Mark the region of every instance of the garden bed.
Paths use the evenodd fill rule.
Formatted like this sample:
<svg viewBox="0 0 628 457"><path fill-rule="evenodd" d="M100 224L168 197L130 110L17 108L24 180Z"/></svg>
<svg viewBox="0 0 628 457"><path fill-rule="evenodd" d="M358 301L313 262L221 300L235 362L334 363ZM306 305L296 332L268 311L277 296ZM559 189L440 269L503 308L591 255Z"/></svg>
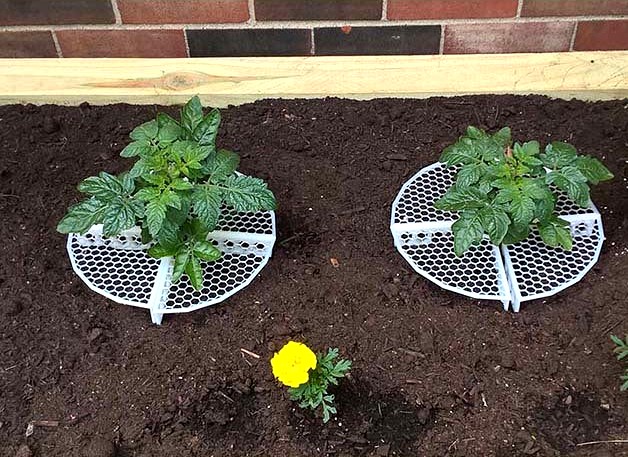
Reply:
<svg viewBox="0 0 628 457"><path fill-rule="evenodd" d="M242 153L242 172L267 179L279 202L277 243L271 261L252 285L218 306L191 313L165 317L162 327L150 325L147 311L115 304L89 290L73 272L65 251L65 238L54 231L68 204L77 200L76 183L102 169L116 174L129 166L119 155L133 126L154 116L155 106L0 106L0 299L0 456L15 456L19 446L26 443L36 456L112 456L118 456L335 455L507 456L518 455L624 455L627 445L575 446L588 441L628 437L628 395L619 392L621 364L615 361L609 335L628 333L628 190L628 109L626 100L590 103L508 95L416 100L380 100L361 102L335 99L300 101L263 101L224 110L219 144ZM523 304L521 314L501 312L499 303L474 301L443 290L413 272L394 248L388 225L391 204L401 185L420 168L436 161L443 147L455 140L469 123L492 130L508 124L516 140L566 140L583 153L602 157L616 178L595 188L591 196L601 212L607 238L598 264L581 282L552 298ZM325 426L310 414L297 410L271 376L268 359L287 339L304 340L313 348L336 346L355 363L350 377L337 392L339 416ZM26 438L27 425L34 421L33 434Z"/></svg>

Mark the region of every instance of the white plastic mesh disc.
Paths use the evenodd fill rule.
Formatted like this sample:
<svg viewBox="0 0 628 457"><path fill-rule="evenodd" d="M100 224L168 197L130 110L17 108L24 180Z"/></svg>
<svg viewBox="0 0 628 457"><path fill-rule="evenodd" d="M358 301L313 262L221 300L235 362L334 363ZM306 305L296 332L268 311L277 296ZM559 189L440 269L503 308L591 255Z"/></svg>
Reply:
<svg viewBox="0 0 628 457"><path fill-rule="evenodd" d="M150 309L153 322L160 324L164 314L187 312L221 302L248 285L268 262L275 242L275 216L273 211L262 211L254 213L240 213L228 208L223 208L216 230L207 238L223 252L222 258L214 262L202 262L204 277L203 287L199 292L193 288L186 274L175 284L171 283L173 264L172 258L152 259L146 252L149 246L141 243L140 231L138 227L129 230L117 237L108 239L102 236L102 225L93 226L86 235L70 234L68 238L67 249L74 270L91 289L116 302Z"/></svg>
<svg viewBox="0 0 628 457"><path fill-rule="evenodd" d="M451 226L456 219L456 214L435 209L433 205L454 182L457 168L447 168L445 164L436 163L421 170L403 185L393 204L391 218L391 229L396 247L402 255L418 273L445 289L478 299L501 300L507 310L511 301L514 310L519 311L520 302L550 296L578 282L598 260L604 237L600 214L591 202L587 208L581 208L562 193L558 194L556 213L569 222L574 242L572 251L548 247L535 232L528 239L513 245L496 247L486 237L479 246L474 246L460 258L454 254Z"/></svg>

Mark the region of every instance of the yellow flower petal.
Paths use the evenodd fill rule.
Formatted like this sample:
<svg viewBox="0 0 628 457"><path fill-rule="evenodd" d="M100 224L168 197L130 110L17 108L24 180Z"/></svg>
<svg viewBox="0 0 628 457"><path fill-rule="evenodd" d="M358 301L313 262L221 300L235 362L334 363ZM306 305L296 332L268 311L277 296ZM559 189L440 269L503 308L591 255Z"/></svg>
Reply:
<svg viewBox="0 0 628 457"><path fill-rule="evenodd" d="M309 370L316 368L317 359L315 353L304 344L292 341L290 341L281 348L279 352L275 353L271 360L271 364L273 375L283 384L290 387L297 387L305 383L309 380Z"/></svg>

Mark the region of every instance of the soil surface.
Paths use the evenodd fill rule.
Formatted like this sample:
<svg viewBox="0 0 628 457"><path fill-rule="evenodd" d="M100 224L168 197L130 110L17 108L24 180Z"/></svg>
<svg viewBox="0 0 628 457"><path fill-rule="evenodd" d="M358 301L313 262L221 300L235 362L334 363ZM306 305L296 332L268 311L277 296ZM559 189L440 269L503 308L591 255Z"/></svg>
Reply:
<svg viewBox="0 0 628 457"><path fill-rule="evenodd" d="M242 153L242 172L266 178L278 199L278 239L273 258L254 283L222 304L189 314L167 315L162 326L151 325L148 311L113 303L89 290L73 272L65 251L65 238L54 231L68 205L80 198L75 188L79 180L103 170L118 174L130 165L118 156L134 126L153 117L160 106L0 106L0 456L126 457L191 456L627 456L628 444L577 445L584 442L628 438L628 394L618 391L623 365L614 358L609 334L628 334L628 101L593 103L551 100L543 97L485 96L421 100L381 100L362 102L335 99L300 101L266 101L224 109L219 144ZM568 140L584 153L600 156L617 178L594 189L592 195L603 216L607 239L598 263L581 282L549 299L524 303L519 314L501 311L499 303L473 300L442 290L414 272L394 248L388 226L391 203L403 182L421 168L435 161L443 147L455 141L469 123L492 130L508 124L517 140ZM337 390L339 415L325 426L316 415L299 410L272 378L268 360L288 339L303 341L320 350L332 345L355 362L351 375ZM259 360L242 352L241 348L260 355Z"/></svg>

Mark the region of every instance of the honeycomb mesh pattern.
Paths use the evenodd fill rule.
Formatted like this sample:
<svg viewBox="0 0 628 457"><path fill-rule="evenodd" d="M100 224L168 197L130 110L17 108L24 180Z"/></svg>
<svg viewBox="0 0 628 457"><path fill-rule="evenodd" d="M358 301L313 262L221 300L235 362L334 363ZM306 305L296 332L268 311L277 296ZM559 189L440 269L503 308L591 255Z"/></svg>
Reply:
<svg viewBox="0 0 628 457"><path fill-rule="evenodd" d="M142 244L139 227L133 228L114 238L102 237L102 225L93 226L85 235L69 234L67 248L73 268L82 280L94 291L116 302L150 309L154 322L160 323L162 314L190 311L221 302L246 286L253 280L269 260L275 241L275 225L274 212L238 213L234 210L224 208L216 230L207 238L224 253L217 262L202 262L204 281L202 291L194 290L185 273L177 284L171 284L173 260L169 258L153 259L147 255L148 245Z"/></svg>
<svg viewBox="0 0 628 457"><path fill-rule="evenodd" d="M581 279L597 261L604 238L601 218L593 203L587 208L581 208L564 194L558 193L556 212L569 222L574 240L572 251L549 247L544 244L537 233L533 233L528 239L514 245L502 246L501 251L487 239L460 258L454 254L451 226L457 215L433 209L433 202L442 196L455 180L456 168L447 168L443 163L436 163L421 170L405 183L394 201L391 216L391 229L396 247L415 271L444 288L470 297L491 300L501 300L506 310L511 302L514 310L519 311L519 302L550 296L572 285Z"/></svg>

